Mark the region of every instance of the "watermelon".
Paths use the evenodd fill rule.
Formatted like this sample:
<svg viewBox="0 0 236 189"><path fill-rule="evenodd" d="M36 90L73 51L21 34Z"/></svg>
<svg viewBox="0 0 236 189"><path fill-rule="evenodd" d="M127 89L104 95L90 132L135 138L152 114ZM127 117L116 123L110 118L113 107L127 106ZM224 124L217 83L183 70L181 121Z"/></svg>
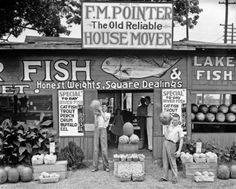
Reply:
<svg viewBox="0 0 236 189"><path fill-rule="evenodd" d="M0 184L2 184L6 182L7 180L7 171L5 169L1 168L0 169Z"/></svg>
<svg viewBox="0 0 236 189"><path fill-rule="evenodd" d="M195 104L191 104L191 112L193 113L197 113L198 111L198 106Z"/></svg>
<svg viewBox="0 0 236 189"><path fill-rule="evenodd" d="M172 118L170 113L166 112L161 112L160 115L159 120L160 118L160 122L164 125L169 125Z"/></svg>
<svg viewBox="0 0 236 189"><path fill-rule="evenodd" d="M218 112L216 115L216 121L220 122L224 122L225 120L225 114L221 112Z"/></svg>
<svg viewBox="0 0 236 189"><path fill-rule="evenodd" d="M230 170L228 166L226 165L220 165L217 170L217 177L220 179L229 179L230 175Z"/></svg>
<svg viewBox="0 0 236 189"><path fill-rule="evenodd" d="M226 113L229 111L229 107L226 105L223 104L219 106L218 109L219 112Z"/></svg>
<svg viewBox="0 0 236 189"><path fill-rule="evenodd" d="M22 168L22 169L20 173L20 175L21 181L26 182L28 182L32 180L33 176L33 172L31 168L29 167L26 167Z"/></svg>
<svg viewBox="0 0 236 189"><path fill-rule="evenodd" d="M205 114L208 112L208 107L206 106L208 105L202 104L200 105L198 110L200 111L198 112L201 112Z"/></svg>
<svg viewBox="0 0 236 189"><path fill-rule="evenodd" d="M196 115L196 120L199 121L204 121L205 119L205 114L201 112L198 112Z"/></svg>
<svg viewBox="0 0 236 189"><path fill-rule="evenodd" d="M134 133L134 129L132 123L128 122L126 122L123 126L123 134L127 136L130 136Z"/></svg>
<svg viewBox="0 0 236 189"><path fill-rule="evenodd" d="M8 170L8 181L11 183L15 183L19 181L19 173L17 169L16 168L12 168Z"/></svg>
<svg viewBox="0 0 236 189"><path fill-rule="evenodd" d="M218 112L218 107L216 105L212 105L210 106L209 107L209 112L215 114Z"/></svg>
<svg viewBox="0 0 236 189"><path fill-rule="evenodd" d="M230 177L234 179L236 179L236 165L231 165L230 170Z"/></svg>
<svg viewBox="0 0 236 189"><path fill-rule="evenodd" d="M236 113L236 104L231 104L229 107L229 111L233 113Z"/></svg>
<svg viewBox="0 0 236 189"><path fill-rule="evenodd" d="M206 116L206 121L210 122L214 122L215 120L215 115L212 113L207 113Z"/></svg>
<svg viewBox="0 0 236 189"><path fill-rule="evenodd" d="M226 120L229 122L235 122L236 121L236 117L235 114L231 113L227 113L226 116Z"/></svg>

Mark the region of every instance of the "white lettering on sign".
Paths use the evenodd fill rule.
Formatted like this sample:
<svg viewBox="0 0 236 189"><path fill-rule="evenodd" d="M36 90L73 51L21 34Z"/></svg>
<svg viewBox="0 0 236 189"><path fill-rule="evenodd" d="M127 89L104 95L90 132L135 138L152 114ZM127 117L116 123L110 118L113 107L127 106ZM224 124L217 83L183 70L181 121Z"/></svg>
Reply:
<svg viewBox="0 0 236 189"><path fill-rule="evenodd" d="M163 3L108 3L84 2L82 5L82 21L83 27L82 33L83 47L86 48L142 48L153 48L170 49L172 46L172 27L173 11L172 4L168 3L163 4Z"/></svg>
<svg viewBox="0 0 236 189"><path fill-rule="evenodd" d="M193 61L193 66L195 67L194 74L196 78L196 80L202 80L211 81L209 80L217 81L221 80L228 81L235 80L235 71L231 70L236 68L236 59L233 57L209 57L211 56L204 57L200 57L194 56Z"/></svg>
<svg viewBox="0 0 236 189"><path fill-rule="evenodd" d="M78 62L77 60L73 60L70 62L66 60L58 60L53 63L52 61L44 61L38 60L36 61L23 61L23 80L21 81L32 81L33 79L32 80L33 75L37 75L39 70L40 68L40 70L44 69L44 79L41 80L44 81L53 81L53 78L58 81L65 81L70 79L70 77L72 81L77 81L79 80L77 74L78 73L80 72L85 73L85 80L89 81L90 79L91 81L90 70L90 65L91 61L89 60L85 60L85 66L78 66ZM56 71L55 75L54 76L51 69L51 65L52 63L54 67L54 71ZM0 64L0 74L3 69L3 65Z"/></svg>

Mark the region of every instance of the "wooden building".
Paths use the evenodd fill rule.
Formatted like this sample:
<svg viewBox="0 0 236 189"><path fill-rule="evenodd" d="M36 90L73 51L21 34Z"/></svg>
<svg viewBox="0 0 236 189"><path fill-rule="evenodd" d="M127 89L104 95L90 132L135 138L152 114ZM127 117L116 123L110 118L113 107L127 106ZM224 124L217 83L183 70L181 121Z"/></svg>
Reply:
<svg viewBox="0 0 236 189"><path fill-rule="evenodd" d="M90 104L93 99L100 99L109 103L109 111L113 114L118 107L126 111L127 120L132 121L138 131L139 127L136 122L137 107L142 96L150 96L154 105L153 122L153 159L161 158L162 154L163 131L158 116L163 110L173 112L180 111L187 135L195 140L213 141L222 146L231 146L236 139L236 121L229 122L208 122L191 120L191 104L199 104L204 103L209 105L214 104L218 105L223 104L236 104L236 77L235 73L236 57L236 45L184 41L180 42L174 42L172 50L97 50L86 50L81 48L81 41L77 39L27 37L25 43L0 43L0 98L1 120L10 116L30 124L33 120L38 120L42 112L53 121L53 127L58 131L59 143L60 148L65 147L69 141L73 141L82 148L87 159L91 159L93 151L93 114L90 108ZM22 105L28 107L22 109Z"/></svg>

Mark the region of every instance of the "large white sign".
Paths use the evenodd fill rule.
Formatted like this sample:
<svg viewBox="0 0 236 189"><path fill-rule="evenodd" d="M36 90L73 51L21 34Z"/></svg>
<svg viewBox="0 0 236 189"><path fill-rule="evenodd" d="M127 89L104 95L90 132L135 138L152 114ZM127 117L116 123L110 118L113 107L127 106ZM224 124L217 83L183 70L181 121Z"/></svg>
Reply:
<svg viewBox="0 0 236 189"><path fill-rule="evenodd" d="M186 95L186 89L163 89L162 92L162 111L164 112L168 112L172 114L176 113L180 115L181 121L182 119L182 109L183 105L185 105L187 100Z"/></svg>
<svg viewBox="0 0 236 189"><path fill-rule="evenodd" d="M83 113L79 112L81 106L83 106L83 90L59 90L58 93L59 114L59 136L79 136L83 135L83 128L82 130L83 125L81 125L81 118L83 117Z"/></svg>
<svg viewBox="0 0 236 189"><path fill-rule="evenodd" d="M82 5L82 32L83 48L99 48L108 49L112 48L119 49L117 48L136 49L172 49L172 30L173 8L171 3L108 3L84 2Z"/></svg>

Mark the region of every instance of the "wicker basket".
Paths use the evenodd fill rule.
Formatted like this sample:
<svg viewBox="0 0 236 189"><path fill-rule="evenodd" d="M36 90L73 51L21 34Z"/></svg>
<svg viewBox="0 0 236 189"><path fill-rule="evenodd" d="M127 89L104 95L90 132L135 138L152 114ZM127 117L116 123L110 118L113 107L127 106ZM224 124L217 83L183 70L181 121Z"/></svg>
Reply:
<svg viewBox="0 0 236 189"><path fill-rule="evenodd" d="M39 179L40 183L44 183L42 184L47 183L55 183L59 182L60 176L56 177L54 177L44 178L40 176Z"/></svg>
<svg viewBox="0 0 236 189"><path fill-rule="evenodd" d="M207 158L206 161L210 163L217 163L217 158Z"/></svg>
<svg viewBox="0 0 236 189"><path fill-rule="evenodd" d="M206 163L206 158L201 158L195 157L194 160L196 163Z"/></svg>
<svg viewBox="0 0 236 189"><path fill-rule="evenodd" d="M181 157L181 161L183 164L186 163L193 163L193 157L189 158Z"/></svg>
<svg viewBox="0 0 236 189"><path fill-rule="evenodd" d="M144 181L145 179L145 173L141 174L132 174L132 181Z"/></svg>

